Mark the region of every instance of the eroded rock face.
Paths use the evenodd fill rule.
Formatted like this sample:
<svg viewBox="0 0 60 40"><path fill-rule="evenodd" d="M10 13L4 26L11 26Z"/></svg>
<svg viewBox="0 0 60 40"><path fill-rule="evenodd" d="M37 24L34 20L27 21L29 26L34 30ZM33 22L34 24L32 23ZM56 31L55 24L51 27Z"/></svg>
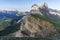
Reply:
<svg viewBox="0 0 60 40"><path fill-rule="evenodd" d="M40 19L37 18L37 19L33 17L30 15L22 22L21 28L20 26L20 30L24 37L24 35L31 37L41 37L39 36L44 37L45 37L51 34L53 34L57 33L57 32L53 25L47 21Z"/></svg>

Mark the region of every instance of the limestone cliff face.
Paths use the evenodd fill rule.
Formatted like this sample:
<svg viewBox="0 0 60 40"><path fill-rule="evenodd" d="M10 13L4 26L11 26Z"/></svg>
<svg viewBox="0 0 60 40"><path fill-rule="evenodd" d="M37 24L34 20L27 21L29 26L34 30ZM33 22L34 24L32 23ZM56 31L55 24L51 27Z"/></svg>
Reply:
<svg viewBox="0 0 60 40"><path fill-rule="evenodd" d="M23 22L21 24L20 30L24 37L26 34L26 36L33 37L41 37L39 36L44 37L45 37L51 34L56 34L57 32L53 25L47 21L37 18L37 19L30 15L28 15L25 19L24 21L23 19Z"/></svg>

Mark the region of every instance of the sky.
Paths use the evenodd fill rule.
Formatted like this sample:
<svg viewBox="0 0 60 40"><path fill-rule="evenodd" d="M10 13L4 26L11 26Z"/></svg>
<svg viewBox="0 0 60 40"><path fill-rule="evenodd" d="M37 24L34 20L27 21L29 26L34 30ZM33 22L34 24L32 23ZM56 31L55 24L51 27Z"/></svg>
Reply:
<svg viewBox="0 0 60 40"><path fill-rule="evenodd" d="M49 8L60 10L60 0L0 0L0 10L16 10L16 9L20 11L29 11L30 10L32 5L35 4L39 5L43 3L44 2L46 2L48 4Z"/></svg>

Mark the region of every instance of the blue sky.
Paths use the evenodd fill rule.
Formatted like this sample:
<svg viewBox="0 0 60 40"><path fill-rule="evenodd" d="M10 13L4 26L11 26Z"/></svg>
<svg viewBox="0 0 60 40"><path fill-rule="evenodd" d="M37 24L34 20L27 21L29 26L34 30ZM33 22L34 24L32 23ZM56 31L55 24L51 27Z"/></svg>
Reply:
<svg viewBox="0 0 60 40"><path fill-rule="evenodd" d="M29 11L30 10L32 5L35 4L39 5L43 3L44 1L44 0L0 0L0 8L1 10L10 9L16 9L22 11ZM48 4L49 8L56 9L60 10L60 0L45 0L45 2Z"/></svg>

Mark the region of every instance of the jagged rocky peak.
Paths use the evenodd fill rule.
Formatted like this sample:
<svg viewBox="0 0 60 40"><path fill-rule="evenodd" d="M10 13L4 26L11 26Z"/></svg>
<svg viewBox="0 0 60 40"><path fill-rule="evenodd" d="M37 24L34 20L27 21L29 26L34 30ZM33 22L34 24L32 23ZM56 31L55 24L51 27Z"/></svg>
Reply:
<svg viewBox="0 0 60 40"><path fill-rule="evenodd" d="M32 5L31 10L30 12L35 13L40 13L41 11L41 9L48 11L48 7L46 2L42 3L39 7L37 4Z"/></svg>
<svg viewBox="0 0 60 40"><path fill-rule="evenodd" d="M45 2L43 2L40 6L40 8L45 9L49 8L48 7L47 3Z"/></svg>
<svg viewBox="0 0 60 40"><path fill-rule="evenodd" d="M35 5L32 5L31 10L38 10L39 8L37 4L33 4Z"/></svg>
<svg viewBox="0 0 60 40"><path fill-rule="evenodd" d="M32 5L31 10L39 10L40 8L43 9L47 9L48 7L46 2L42 3L39 7L37 4Z"/></svg>

